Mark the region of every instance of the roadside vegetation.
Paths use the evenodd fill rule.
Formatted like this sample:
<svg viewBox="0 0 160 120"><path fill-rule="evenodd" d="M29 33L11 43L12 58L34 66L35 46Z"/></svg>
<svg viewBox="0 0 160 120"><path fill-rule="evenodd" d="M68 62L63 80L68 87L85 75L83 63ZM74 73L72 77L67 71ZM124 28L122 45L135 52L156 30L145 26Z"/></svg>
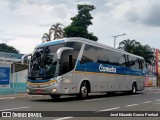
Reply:
<svg viewBox="0 0 160 120"><path fill-rule="evenodd" d="M151 65L155 64L155 49L150 47L149 45L143 45L139 42L135 41L137 40L132 40L129 39L125 40L124 40L119 43L119 45L118 49L120 49L136 55L141 56L144 58L146 63Z"/></svg>
<svg viewBox="0 0 160 120"><path fill-rule="evenodd" d="M79 13L70 19L72 20L71 24L65 27L65 26L62 25L64 24L58 23L51 25L51 26L48 33L44 33L42 37L42 41L44 42L45 41L49 41L62 38L65 37L81 37L89 39L95 41L99 40L98 39L93 33L94 32L89 32L88 29L89 25L92 25L93 24L91 20L93 19L92 15L89 13L95 9L96 8L92 5L88 5L84 4L85 5L77 5L78 12Z"/></svg>
<svg viewBox="0 0 160 120"><path fill-rule="evenodd" d="M4 43L0 43L0 52L4 52L15 53L19 53L19 50L18 50L12 46L10 46Z"/></svg>

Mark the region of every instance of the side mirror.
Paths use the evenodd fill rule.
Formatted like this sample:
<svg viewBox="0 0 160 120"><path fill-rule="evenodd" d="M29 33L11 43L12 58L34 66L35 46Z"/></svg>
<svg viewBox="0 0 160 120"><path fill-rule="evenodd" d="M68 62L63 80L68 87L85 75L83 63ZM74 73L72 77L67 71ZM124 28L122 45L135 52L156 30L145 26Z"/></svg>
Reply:
<svg viewBox="0 0 160 120"><path fill-rule="evenodd" d="M24 59L27 57L33 55L31 53L29 54L23 55L21 59L21 63L23 66L24 62Z"/></svg>
<svg viewBox="0 0 160 120"><path fill-rule="evenodd" d="M61 57L62 52L66 50L73 50L73 48L69 47L61 47L63 48L59 48L57 51L57 59L60 59Z"/></svg>

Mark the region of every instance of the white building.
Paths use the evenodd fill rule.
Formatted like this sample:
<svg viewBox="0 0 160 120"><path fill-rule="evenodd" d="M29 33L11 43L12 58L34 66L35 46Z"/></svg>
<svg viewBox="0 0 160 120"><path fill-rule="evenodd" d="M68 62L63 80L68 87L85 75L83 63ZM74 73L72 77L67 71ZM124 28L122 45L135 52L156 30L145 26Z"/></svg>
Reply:
<svg viewBox="0 0 160 120"><path fill-rule="evenodd" d="M28 65L21 65L21 57L24 55L22 54L8 53L4 52L0 52L0 94L11 94L21 92L25 92L26 90L26 77L28 69Z"/></svg>

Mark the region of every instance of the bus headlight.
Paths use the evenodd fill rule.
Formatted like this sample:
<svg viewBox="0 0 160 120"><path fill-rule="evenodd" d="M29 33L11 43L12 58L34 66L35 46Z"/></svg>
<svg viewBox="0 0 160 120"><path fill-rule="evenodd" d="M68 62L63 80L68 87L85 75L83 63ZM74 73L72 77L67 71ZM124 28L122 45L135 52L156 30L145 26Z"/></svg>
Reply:
<svg viewBox="0 0 160 120"><path fill-rule="evenodd" d="M27 93L30 93L29 89L27 89Z"/></svg>
<svg viewBox="0 0 160 120"><path fill-rule="evenodd" d="M52 92L56 92L57 90L55 87L52 91Z"/></svg>

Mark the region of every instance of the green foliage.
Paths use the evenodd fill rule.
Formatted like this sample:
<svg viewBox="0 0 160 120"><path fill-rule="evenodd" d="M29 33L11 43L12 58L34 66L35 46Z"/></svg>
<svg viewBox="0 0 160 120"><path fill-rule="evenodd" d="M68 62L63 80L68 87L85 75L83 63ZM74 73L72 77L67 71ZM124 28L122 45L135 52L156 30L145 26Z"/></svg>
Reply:
<svg viewBox="0 0 160 120"><path fill-rule="evenodd" d="M74 17L70 19L74 22L71 23L71 25L79 27L85 27L86 28L90 25L92 25L91 19L93 19L93 18L89 12L95 9L96 8L92 5L79 5L77 6L78 10L78 14Z"/></svg>
<svg viewBox="0 0 160 120"><path fill-rule="evenodd" d="M148 45L142 45L138 42L135 40L131 40L127 39L129 40L125 40L119 43L119 49L121 49L133 54L140 56L142 56L145 60L146 63L151 64L153 63L155 58L154 53L155 52L153 48L152 48Z"/></svg>
<svg viewBox="0 0 160 120"><path fill-rule="evenodd" d="M81 37L89 39L95 41L99 40L98 39L97 37L92 34L94 33L89 33L88 30L88 26L93 24L92 23L91 21L93 18L90 13L90 11L94 10L96 8L92 5L79 5L77 6L78 10L78 14L75 17L71 18L72 22L71 25L68 26L64 28L64 36L67 37Z"/></svg>
<svg viewBox="0 0 160 120"><path fill-rule="evenodd" d="M127 39L128 40L125 40L119 43L119 48L128 52L134 54L135 50L136 47L141 45L140 44L140 43L135 40L131 40Z"/></svg>
<svg viewBox="0 0 160 120"><path fill-rule="evenodd" d="M48 33L44 33L42 37L42 42L49 41L57 39L63 38L63 31L62 26L64 26L60 23L55 23L57 24L53 24L49 30L49 32Z"/></svg>
<svg viewBox="0 0 160 120"><path fill-rule="evenodd" d="M19 50L16 49L12 46L10 46L4 43L0 43L0 51L3 52L15 53L19 53Z"/></svg>
<svg viewBox="0 0 160 120"><path fill-rule="evenodd" d="M50 38L53 33L53 35L54 39L53 37L54 40L57 39L63 38L63 31L62 26L64 26L60 23L55 23L57 24L53 24L50 29L49 32Z"/></svg>
<svg viewBox="0 0 160 120"><path fill-rule="evenodd" d="M143 57L145 59L146 63L151 64L153 63L155 58L154 54L155 52L153 48L152 48L148 45L143 45L145 46L141 45L140 46L135 48L135 54L136 54Z"/></svg>
<svg viewBox="0 0 160 120"><path fill-rule="evenodd" d="M50 34L46 33L44 33L42 37L42 41L44 42L45 41L50 41Z"/></svg>

